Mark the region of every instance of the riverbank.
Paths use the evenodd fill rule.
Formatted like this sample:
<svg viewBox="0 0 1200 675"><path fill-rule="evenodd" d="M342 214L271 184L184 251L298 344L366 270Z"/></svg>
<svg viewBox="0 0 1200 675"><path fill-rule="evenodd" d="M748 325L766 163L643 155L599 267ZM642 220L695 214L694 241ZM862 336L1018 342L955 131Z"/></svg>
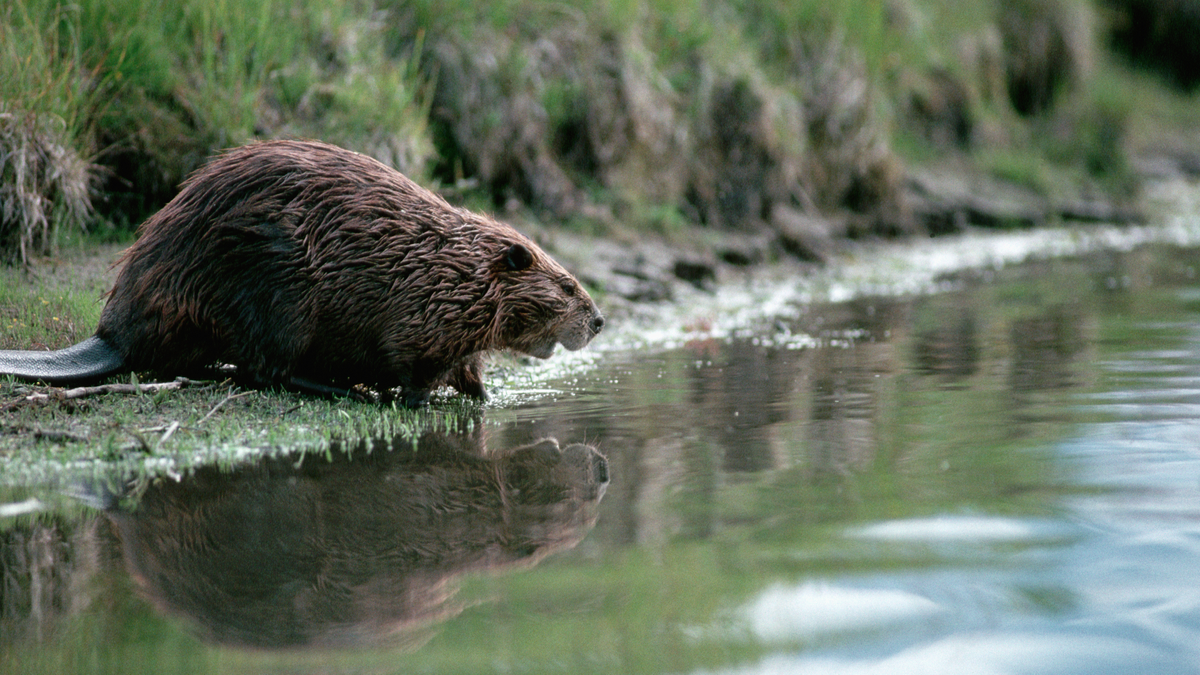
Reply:
<svg viewBox="0 0 1200 675"><path fill-rule="evenodd" d="M61 235L82 227L118 240L172 197L185 176L217 151L257 139L310 136L366 153L473 208L549 222L574 233L687 236L697 224L721 238L775 238L787 254L820 261L838 241L870 237L938 235L977 225L1004 228L1070 221L1137 220L1140 157L1151 155L1191 172L1200 167L1191 58L1181 31L1143 35L1146 21L1186 28L1192 0L1159 7L1135 0L905 1L803 2L703 0L618 3L596 0L575 10L533 0L488 3L375 0L347 4L190 0L167 7L133 0L87 0L67 7L51 0L20 0L0 14L0 68L11 74L0 87L0 249L9 261L52 253Z"/></svg>
<svg viewBox="0 0 1200 675"><path fill-rule="evenodd" d="M74 664L138 664L167 673L182 662L198 672L573 672L957 672L963 662L1030 671L1060 664L1073 671L1188 672L1199 652L1191 605L1200 471L1194 445L1200 377L1197 250L1148 245L1126 254L1107 250L993 270L989 260L1016 259L1029 237L1079 246L1061 228L1042 231L942 238L917 247L888 245L837 268L882 279L903 257L920 270L970 251L986 271L943 279L935 295L890 297L866 295L839 305L814 304L731 338L664 330L632 348L614 340L635 321L621 320L590 349L561 357L599 356L590 367L544 383L528 400L486 409L486 434L422 438L421 449L476 451L485 440L494 460L543 437L593 446L606 455L608 485L594 519L565 530L529 502L552 503L555 514L578 514L555 498L562 474L508 465L466 484L447 483L446 465L402 443L263 458L258 450L229 471L213 466L108 490L83 480L60 505L52 489L0 500L0 523L16 611L7 619L3 659L15 673L71 673ZM227 597L284 597L361 599L335 583L351 576L356 588L376 589L355 646L329 640L298 650L230 642L207 605L160 602L166 589L213 588L223 612ZM411 607L408 583L374 583L378 570L403 574L392 524L432 522L453 546L477 523L497 524L525 561L437 579L442 608L420 623L379 622L380 612ZM302 623L274 610L241 632L257 640L286 622L318 637L331 615L340 637L359 615L304 601ZM694 314L720 308L772 309L763 302L728 302L772 281L740 289L730 279L711 294L696 291L661 307ZM572 551L557 550L536 565L520 524L534 522L538 535L587 534ZM457 509L459 495L493 494L496 485L510 486L497 508ZM1111 245L1148 240L1151 229L1099 227ZM374 549L363 537L387 533Z"/></svg>
<svg viewBox="0 0 1200 675"><path fill-rule="evenodd" d="M530 234L577 273L613 319L598 346L543 362L502 359L490 376L500 407L545 394L546 383L618 351L769 328L772 314L864 295L929 292L955 273L1157 239L1195 243L1165 219L1197 211L1195 205L1160 208L1155 191L1200 177L1200 135L1193 130L1197 103L1184 75L1165 80L1124 59L1114 37L1141 3L1033 2L760 2L595 3L579 13L548 3L450 4L374 2L330 9L323 3L226 2L218 12L208 0L145 8L134 0L59 4L22 0L0 15L0 56L8 66L0 112L0 239L22 266L0 269L0 348L61 348L88 337L96 324L119 251L137 223L171 197L182 177L215 151L255 139L312 135L376 157L469 207L491 212ZM236 389L224 382L175 391L34 402L26 397L49 391L0 382L0 451L15 477L75 465L126 463L177 472L202 461L370 435L405 433L425 424L475 424L487 409L442 398L428 414ZM1054 49L1037 53L1025 34L1036 25ZM772 336L803 347L819 337L790 334Z"/></svg>
<svg viewBox="0 0 1200 675"><path fill-rule="evenodd" d="M572 395L567 384L608 359L748 336L792 349L813 348L837 339L852 344L859 336L825 334L816 319L808 327L805 316L820 316L817 308L839 303L935 293L952 288L963 275L982 275L1033 260L1076 256L1099 251L1125 251L1151 243L1200 246L1200 194L1194 182L1179 178L1154 184L1148 195L1150 225L1103 224L998 232L983 229L922 241L854 243L844 245L822 266L783 256L749 265L716 257L702 259L712 242L698 242L690 247L664 240L625 243L568 233L531 232L593 289L610 322L604 334L584 351L559 353L547 361L498 356L488 376L494 399L483 407L461 397L437 396L428 410L412 411L345 400L325 401L284 393L241 390L228 382L201 382L176 390L63 399L62 390L0 381L0 458L8 487L56 484L90 475L174 475L204 463L235 464L266 454L306 447L323 453L331 444L366 438L409 437L426 429L486 426L489 414L548 397ZM29 308L37 326L48 327L40 343L57 348L89 334L102 304L98 291L110 283L119 247L76 247L56 264L79 276L65 285L49 263L41 270L45 297L0 302L0 309ZM4 288L35 288L6 282ZM1104 282L1120 285L1129 281L1116 278Z"/></svg>

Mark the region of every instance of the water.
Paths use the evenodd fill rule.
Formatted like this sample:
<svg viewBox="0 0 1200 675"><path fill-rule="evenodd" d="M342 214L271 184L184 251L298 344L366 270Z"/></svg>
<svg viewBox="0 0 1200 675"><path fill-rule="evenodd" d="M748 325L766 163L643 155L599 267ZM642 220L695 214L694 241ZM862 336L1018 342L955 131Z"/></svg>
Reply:
<svg viewBox="0 0 1200 675"><path fill-rule="evenodd" d="M0 534L0 672L742 673L1197 673L1200 665L1200 251L1160 244L958 275L923 296L856 296L724 330L721 316L684 319L671 338L604 352L596 365L514 392L464 434L429 434L413 446L399 438L304 458L281 457L229 473L204 469L182 482L154 482L115 492L90 486L73 512L12 516Z"/></svg>

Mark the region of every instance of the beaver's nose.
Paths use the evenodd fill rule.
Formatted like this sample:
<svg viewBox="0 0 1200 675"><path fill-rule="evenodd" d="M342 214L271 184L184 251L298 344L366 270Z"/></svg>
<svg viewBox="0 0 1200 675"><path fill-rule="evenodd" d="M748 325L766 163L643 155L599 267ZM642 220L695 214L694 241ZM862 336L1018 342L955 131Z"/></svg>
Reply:
<svg viewBox="0 0 1200 675"><path fill-rule="evenodd" d="M603 328L605 324L605 318L601 314L597 313L592 318L590 327L593 334L599 333Z"/></svg>

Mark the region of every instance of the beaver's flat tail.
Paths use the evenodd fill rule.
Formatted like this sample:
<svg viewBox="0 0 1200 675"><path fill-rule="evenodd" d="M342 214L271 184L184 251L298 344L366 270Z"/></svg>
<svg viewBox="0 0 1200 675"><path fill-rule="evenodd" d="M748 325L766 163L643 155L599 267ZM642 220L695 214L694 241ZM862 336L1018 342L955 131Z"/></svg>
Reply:
<svg viewBox="0 0 1200 675"><path fill-rule="evenodd" d="M73 384L99 380L104 377L126 370L123 359L111 345L97 336L93 336L75 345L56 351L36 351L0 350L0 375L11 375L25 380L40 381L52 384Z"/></svg>

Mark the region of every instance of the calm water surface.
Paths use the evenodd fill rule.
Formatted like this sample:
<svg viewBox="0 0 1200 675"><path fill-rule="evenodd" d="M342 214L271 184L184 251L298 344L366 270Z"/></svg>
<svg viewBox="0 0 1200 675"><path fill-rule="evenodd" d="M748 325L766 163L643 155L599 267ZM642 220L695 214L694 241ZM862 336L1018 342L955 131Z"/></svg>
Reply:
<svg viewBox="0 0 1200 675"><path fill-rule="evenodd" d="M488 410L473 431L335 449L326 457L280 457L230 473L204 469L182 482L163 481L124 495L91 491L83 515L52 515L0 531L0 670L6 672L738 673L1200 673L1200 257L1198 251L1147 246L1134 252L1046 262L958 281L949 292L918 298L870 298L808 310L757 335L718 341L702 330L681 347L605 356L603 366L549 387L562 393L515 408Z"/></svg>

